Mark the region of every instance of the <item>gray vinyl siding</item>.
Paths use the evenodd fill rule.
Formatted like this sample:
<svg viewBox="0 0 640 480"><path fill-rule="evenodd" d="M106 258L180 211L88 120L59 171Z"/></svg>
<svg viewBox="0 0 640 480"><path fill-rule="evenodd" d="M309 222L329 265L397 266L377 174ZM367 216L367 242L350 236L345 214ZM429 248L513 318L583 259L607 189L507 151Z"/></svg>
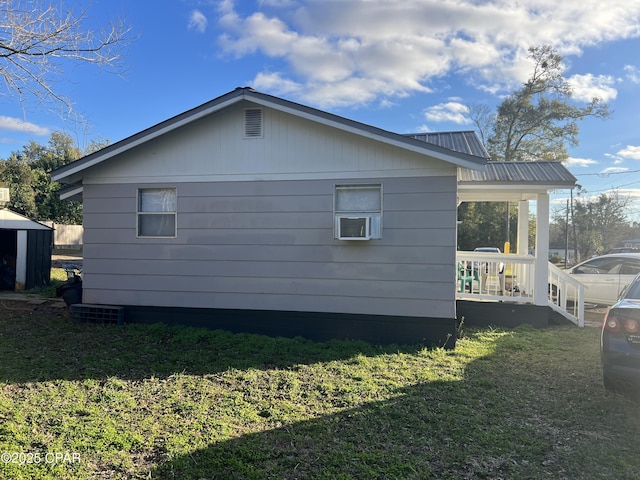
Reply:
<svg viewBox="0 0 640 480"><path fill-rule="evenodd" d="M84 189L84 303L349 313L452 318L455 314L456 177L452 176L319 180L206 182L137 184L85 184ZM383 239L358 242L334 240L333 195L335 184L383 183ZM177 238L136 238L136 192L139 187L176 186L178 201Z"/></svg>

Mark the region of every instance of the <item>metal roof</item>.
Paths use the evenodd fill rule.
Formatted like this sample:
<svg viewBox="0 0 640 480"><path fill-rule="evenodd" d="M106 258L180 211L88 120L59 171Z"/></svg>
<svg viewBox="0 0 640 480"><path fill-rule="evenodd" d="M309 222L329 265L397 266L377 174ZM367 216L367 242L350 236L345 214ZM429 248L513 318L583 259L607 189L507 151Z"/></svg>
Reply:
<svg viewBox="0 0 640 480"><path fill-rule="evenodd" d="M489 155L484 146L474 131L458 131L456 132L432 132L409 134L405 135L413 138L454 151L482 158L489 159Z"/></svg>
<svg viewBox="0 0 640 480"><path fill-rule="evenodd" d="M565 166L560 161L541 161L539 162L488 162L482 170L459 169L458 180L460 185L489 184L494 185L507 184L514 185L518 184L525 185L542 185L552 188L571 188L575 185L577 180Z"/></svg>
<svg viewBox="0 0 640 480"><path fill-rule="evenodd" d="M0 230L52 230L52 228L39 222L33 221L22 215L5 208L0 209Z"/></svg>

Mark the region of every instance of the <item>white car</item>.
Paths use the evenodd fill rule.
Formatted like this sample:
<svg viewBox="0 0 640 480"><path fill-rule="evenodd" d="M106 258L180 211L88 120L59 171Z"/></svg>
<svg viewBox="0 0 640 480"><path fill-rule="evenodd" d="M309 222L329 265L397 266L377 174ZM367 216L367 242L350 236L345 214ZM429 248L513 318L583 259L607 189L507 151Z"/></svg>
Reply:
<svg viewBox="0 0 640 480"><path fill-rule="evenodd" d="M499 254L503 252L497 247L476 247L473 252L492 253L497 253ZM498 273L503 273L504 269L504 263L500 261L497 265L497 269ZM490 268L489 264L485 264L485 272L489 272ZM479 268L478 262L474 263L474 267L477 271ZM493 265L496 266L495 262Z"/></svg>
<svg viewBox="0 0 640 480"><path fill-rule="evenodd" d="M501 250L497 247L476 247L474 250L474 252L478 252L497 253L501 253Z"/></svg>
<svg viewBox="0 0 640 480"><path fill-rule="evenodd" d="M569 273L586 286L584 302L605 305L614 305L622 291L635 277L640 271L640 253L620 253L600 256L585 261L570 269Z"/></svg>

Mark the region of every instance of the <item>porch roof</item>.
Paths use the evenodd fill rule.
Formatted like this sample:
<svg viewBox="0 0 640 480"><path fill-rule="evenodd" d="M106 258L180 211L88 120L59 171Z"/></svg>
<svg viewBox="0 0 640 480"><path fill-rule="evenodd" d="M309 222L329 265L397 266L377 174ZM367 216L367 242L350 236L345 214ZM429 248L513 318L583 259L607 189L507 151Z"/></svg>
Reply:
<svg viewBox="0 0 640 480"><path fill-rule="evenodd" d="M458 189L460 201L474 201L525 200L535 199L537 194L559 189L571 189L576 185L577 179L560 161L541 161L539 162L489 162L481 169L475 171L463 168L458 169Z"/></svg>

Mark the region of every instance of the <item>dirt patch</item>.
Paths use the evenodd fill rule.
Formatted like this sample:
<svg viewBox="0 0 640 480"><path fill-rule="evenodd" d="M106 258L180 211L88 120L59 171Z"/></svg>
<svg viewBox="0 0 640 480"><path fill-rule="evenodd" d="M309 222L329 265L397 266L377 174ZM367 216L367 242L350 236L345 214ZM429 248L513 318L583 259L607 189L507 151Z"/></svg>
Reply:
<svg viewBox="0 0 640 480"><path fill-rule="evenodd" d="M585 327L594 327L599 328L601 327L606 313L609 307L603 306L599 306L591 307L585 306Z"/></svg>
<svg viewBox="0 0 640 480"><path fill-rule="evenodd" d="M10 298L4 298L0 294L0 312L4 312L10 314L29 314L63 316L67 316L68 312L65 303L58 299L32 298L25 297L22 301Z"/></svg>

